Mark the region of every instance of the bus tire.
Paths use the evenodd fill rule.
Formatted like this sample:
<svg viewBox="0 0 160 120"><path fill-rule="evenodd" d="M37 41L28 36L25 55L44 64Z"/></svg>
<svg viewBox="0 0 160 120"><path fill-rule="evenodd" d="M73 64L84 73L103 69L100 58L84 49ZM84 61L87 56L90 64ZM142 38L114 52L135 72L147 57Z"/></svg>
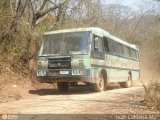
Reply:
<svg viewBox="0 0 160 120"><path fill-rule="evenodd" d="M93 88L95 92L101 92L105 90L105 83L103 82L105 82L103 77L102 73L101 73L98 79L98 82L97 83L93 83Z"/></svg>
<svg viewBox="0 0 160 120"><path fill-rule="evenodd" d="M57 83L58 91L63 93L68 91L69 86L68 83L64 82L59 82Z"/></svg>
<svg viewBox="0 0 160 120"><path fill-rule="evenodd" d="M128 80L125 82L121 82L119 83L122 88L128 88L132 86L132 79L130 74L128 77Z"/></svg>

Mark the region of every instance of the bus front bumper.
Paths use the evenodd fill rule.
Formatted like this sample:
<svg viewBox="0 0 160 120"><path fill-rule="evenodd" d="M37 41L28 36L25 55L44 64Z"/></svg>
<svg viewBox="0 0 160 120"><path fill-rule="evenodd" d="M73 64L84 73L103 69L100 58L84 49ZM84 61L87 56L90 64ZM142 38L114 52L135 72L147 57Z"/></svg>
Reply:
<svg viewBox="0 0 160 120"><path fill-rule="evenodd" d="M59 82L88 82L92 81L90 79L90 69L62 69L64 70L60 69L62 70L37 70L37 78L38 76L37 80L42 83L46 83Z"/></svg>

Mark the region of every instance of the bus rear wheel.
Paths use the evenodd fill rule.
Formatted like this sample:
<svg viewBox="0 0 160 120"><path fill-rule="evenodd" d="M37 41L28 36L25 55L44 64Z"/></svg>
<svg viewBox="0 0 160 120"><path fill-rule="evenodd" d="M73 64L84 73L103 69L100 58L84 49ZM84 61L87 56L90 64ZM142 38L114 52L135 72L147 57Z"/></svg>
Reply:
<svg viewBox="0 0 160 120"><path fill-rule="evenodd" d="M126 88L128 88L132 86L132 79L130 74L128 77L128 80L125 82L123 82L119 83L121 87Z"/></svg>
<svg viewBox="0 0 160 120"><path fill-rule="evenodd" d="M57 85L59 92L67 92L69 87L68 83L64 82L58 82Z"/></svg>
<svg viewBox="0 0 160 120"><path fill-rule="evenodd" d="M93 84L93 88L95 92L100 92L105 90L105 86L104 79L102 73L101 73L98 79L97 83L95 83Z"/></svg>

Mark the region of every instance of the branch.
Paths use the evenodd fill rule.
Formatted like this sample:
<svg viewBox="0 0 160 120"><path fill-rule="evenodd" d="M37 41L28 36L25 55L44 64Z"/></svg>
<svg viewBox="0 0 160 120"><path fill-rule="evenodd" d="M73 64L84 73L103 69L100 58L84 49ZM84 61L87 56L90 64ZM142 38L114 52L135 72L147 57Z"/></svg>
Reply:
<svg viewBox="0 0 160 120"><path fill-rule="evenodd" d="M16 16L18 12L21 4L21 0L17 0L19 1L16 3Z"/></svg>
<svg viewBox="0 0 160 120"><path fill-rule="evenodd" d="M69 1L67 0L64 1L64 2L58 5L56 5L52 7L47 10L42 11L44 10L38 11L36 12L33 17L32 25L35 26L37 21L41 18L43 17L50 12L56 10L56 9L61 7Z"/></svg>
<svg viewBox="0 0 160 120"><path fill-rule="evenodd" d="M21 17L24 12L26 8L29 3L29 0L26 0L24 6L21 11L20 15Z"/></svg>
<svg viewBox="0 0 160 120"><path fill-rule="evenodd" d="M10 7L12 15L14 15L13 4L12 0L10 0Z"/></svg>
<svg viewBox="0 0 160 120"><path fill-rule="evenodd" d="M43 9L45 6L48 0L43 0L43 2L39 10L39 11L43 10Z"/></svg>
<svg viewBox="0 0 160 120"><path fill-rule="evenodd" d="M58 6L51 0L49 0L49 2L56 6Z"/></svg>

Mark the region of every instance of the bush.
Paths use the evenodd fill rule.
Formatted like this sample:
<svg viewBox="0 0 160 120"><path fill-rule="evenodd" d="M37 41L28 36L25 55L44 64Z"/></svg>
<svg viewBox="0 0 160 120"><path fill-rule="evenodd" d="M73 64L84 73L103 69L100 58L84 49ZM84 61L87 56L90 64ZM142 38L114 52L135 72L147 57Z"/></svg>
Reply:
<svg viewBox="0 0 160 120"><path fill-rule="evenodd" d="M145 99L148 103L148 105L149 105L157 110L159 110L160 112L160 81L154 81L154 80L150 82L146 85L144 83L143 86L145 90Z"/></svg>

